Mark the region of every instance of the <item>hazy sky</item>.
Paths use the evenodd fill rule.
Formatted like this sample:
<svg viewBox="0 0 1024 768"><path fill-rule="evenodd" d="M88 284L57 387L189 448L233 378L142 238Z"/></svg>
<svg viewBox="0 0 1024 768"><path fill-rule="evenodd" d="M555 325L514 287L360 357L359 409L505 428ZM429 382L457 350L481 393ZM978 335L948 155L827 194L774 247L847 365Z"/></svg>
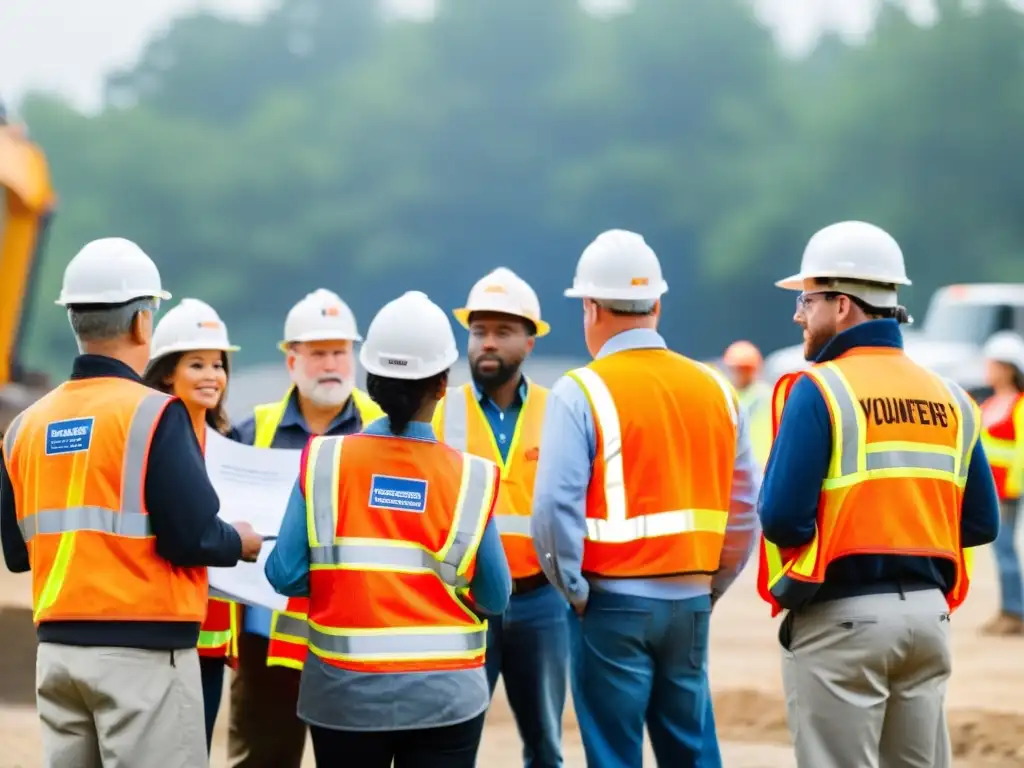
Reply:
<svg viewBox="0 0 1024 768"><path fill-rule="evenodd" d="M0 0L0 95L13 101L28 89L57 90L84 109L97 105L103 76L109 69L131 63L151 36L167 25L175 16L197 8L210 8L238 16L257 16L275 0ZM877 4L888 0L754 0L760 16L777 28L781 43L794 50L807 49L822 28L842 29L854 37L868 29ZM427 12L435 0L381 0L410 13ZM911 13L925 24L930 20L931 0L902 0ZM617 6L630 0L586 0L594 6Z"/></svg>

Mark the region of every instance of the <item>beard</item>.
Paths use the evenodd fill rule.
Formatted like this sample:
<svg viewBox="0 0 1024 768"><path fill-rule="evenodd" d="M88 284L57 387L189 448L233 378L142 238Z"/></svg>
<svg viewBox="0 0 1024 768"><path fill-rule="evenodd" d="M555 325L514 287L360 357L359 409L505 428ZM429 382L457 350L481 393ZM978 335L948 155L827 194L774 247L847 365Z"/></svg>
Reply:
<svg viewBox="0 0 1024 768"><path fill-rule="evenodd" d="M496 356L483 355L470 363L471 376L478 388L484 391L500 387L519 375L522 360L511 362L504 361ZM481 371L480 364L485 361L490 361L497 364L495 368Z"/></svg>
<svg viewBox="0 0 1024 768"><path fill-rule="evenodd" d="M346 403L354 388L354 377L346 378L339 376L308 377L293 371L293 382L300 393L318 406L326 408L331 407L340 407Z"/></svg>
<svg viewBox="0 0 1024 768"><path fill-rule="evenodd" d="M804 342L804 358L809 362L813 362L828 343L837 335L837 329L834 322L830 327L815 329L817 330L806 329L807 336Z"/></svg>

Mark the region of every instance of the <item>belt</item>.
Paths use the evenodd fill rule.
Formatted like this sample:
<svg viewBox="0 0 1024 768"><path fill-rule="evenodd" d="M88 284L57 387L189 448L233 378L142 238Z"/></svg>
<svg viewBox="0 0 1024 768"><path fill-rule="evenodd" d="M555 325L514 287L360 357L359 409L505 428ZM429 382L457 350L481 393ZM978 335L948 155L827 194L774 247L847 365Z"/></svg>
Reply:
<svg viewBox="0 0 1024 768"><path fill-rule="evenodd" d="M538 573L530 576L512 580L512 594L520 595L535 591L549 584L549 580L543 572Z"/></svg>

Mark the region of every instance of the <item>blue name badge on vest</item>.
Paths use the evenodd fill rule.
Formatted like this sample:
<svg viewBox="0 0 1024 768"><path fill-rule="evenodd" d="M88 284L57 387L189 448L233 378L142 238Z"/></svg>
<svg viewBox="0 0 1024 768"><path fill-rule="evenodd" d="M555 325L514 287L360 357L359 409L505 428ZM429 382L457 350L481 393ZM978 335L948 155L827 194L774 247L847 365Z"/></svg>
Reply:
<svg viewBox="0 0 1024 768"><path fill-rule="evenodd" d="M426 508L428 485L426 480L374 474L372 478L369 502L369 507L379 509L423 513Z"/></svg>
<svg viewBox="0 0 1024 768"><path fill-rule="evenodd" d="M46 432L45 455L60 455L89 451L94 422L94 417L86 417L47 423Z"/></svg>

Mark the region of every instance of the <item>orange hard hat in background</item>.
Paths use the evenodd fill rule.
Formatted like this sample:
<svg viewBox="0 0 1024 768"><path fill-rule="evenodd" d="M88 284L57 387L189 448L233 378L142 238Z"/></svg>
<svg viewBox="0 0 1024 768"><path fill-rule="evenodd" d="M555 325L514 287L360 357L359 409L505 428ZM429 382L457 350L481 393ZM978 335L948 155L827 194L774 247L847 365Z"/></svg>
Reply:
<svg viewBox="0 0 1024 768"><path fill-rule="evenodd" d="M752 368L757 369L761 367L763 361L761 353L755 345L748 341L742 340L735 342L728 347L723 356L723 362L726 366L741 368Z"/></svg>

